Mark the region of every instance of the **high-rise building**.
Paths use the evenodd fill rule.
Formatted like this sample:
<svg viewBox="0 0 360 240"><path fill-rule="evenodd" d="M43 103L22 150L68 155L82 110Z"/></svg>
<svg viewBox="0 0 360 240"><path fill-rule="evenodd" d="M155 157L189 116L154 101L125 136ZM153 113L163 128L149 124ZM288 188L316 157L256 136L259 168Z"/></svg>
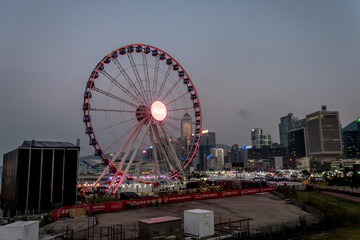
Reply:
<svg viewBox="0 0 360 240"><path fill-rule="evenodd" d="M187 113L186 112L182 118L181 123L181 137L184 141L187 144L185 145L190 145L192 133L192 120L191 116Z"/></svg>
<svg viewBox="0 0 360 240"><path fill-rule="evenodd" d="M209 132L208 130L204 130L202 133L200 141L200 144L198 152L199 161L197 166L197 170L206 170L207 168L206 161L208 156L211 155L211 148L213 148L216 146L216 142L215 133L213 132Z"/></svg>
<svg viewBox="0 0 360 240"><path fill-rule="evenodd" d="M307 149L306 136L306 132L305 128L301 128L297 129L294 129L289 131L288 136L288 146L289 154L290 158L295 159L301 158L307 156Z"/></svg>
<svg viewBox="0 0 360 240"><path fill-rule="evenodd" d="M335 160L342 152L342 146L341 131L338 111L327 111L324 105L322 111L315 112L306 116L307 140L308 145L309 155L315 158L315 160L322 162L329 162Z"/></svg>
<svg viewBox="0 0 360 240"><path fill-rule="evenodd" d="M217 161L217 165L221 168L223 168L225 164L224 157L224 149L222 148L212 148L212 154L215 158L216 156Z"/></svg>
<svg viewBox="0 0 360 240"><path fill-rule="evenodd" d="M298 117L294 117L293 114L294 113L289 113L288 115L280 118L279 130L280 142L280 146L283 147L288 147L288 142L289 144L288 138L288 134L290 130L294 128L294 125L297 120L298 122Z"/></svg>
<svg viewBox="0 0 360 240"><path fill-rule="evenodd" d="M271 147L272 144L271 135L267 134L263 134L263 129L261 128L255 128L251 130L251 134L252 146L254 148L258 148Z"/></svg>
<svg viewBox="0 0 360 240"><path fill-rule="evenodd" d="M239 146L236 144L235 144L231 147L230 160L232 162L238 162L240 161L239 152Z"/></svg>
<svg viewBox="0 0 360 240"><path fill-rule="evenodd" d="M342 129L343 148L344 152L344 157L348 159L359 158L360 158L360 147L359 128L358 130L359 124L358 124L360 121L358 120L352 122Z"/></svg>
<svg viewBox="0 0 360 240"><path fill-rule="evenodd" d="M209 132L208 130L204 130L202 133L200 141L200 146L204 146L215 147L216 145L216 141L215 132Z"/></svg>
<svg viewBox="0 0 360 240"><path fill-rule="evenodd" d="M264 165L265 162L268 166L269 165L269 161L274 160L274 157L284 157L285 155L285 148L272 148L268 147L270 148L245 148L241 150L240 151L242 161L243 159L245 169L248 170L259 170L267 168Z"/></svg>

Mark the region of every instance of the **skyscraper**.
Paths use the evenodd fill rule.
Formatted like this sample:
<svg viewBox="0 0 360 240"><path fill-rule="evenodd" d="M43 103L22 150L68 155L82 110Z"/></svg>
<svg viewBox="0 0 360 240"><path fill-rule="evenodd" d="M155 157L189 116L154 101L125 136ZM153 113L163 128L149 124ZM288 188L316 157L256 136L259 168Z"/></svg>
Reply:
<svg viewBox="0 0 360 240"><path fill-rule="evenodd" d="M315 112L306 116L307 140L308 143L309 155L314 157L314 158L322 163L325 162L329 162L336 159L342 152L342 146L341 131L338 111L327 111L324 105L322 111Z"/></svg>
<svg viewBox="0 0 360 240"><path fill-rule="evenodd" d="M360 147L359 128L358 130L359 124L359 120L357 120L352 122L342 129L343 148L344 152L344 157L349 159L356 158L360 158Z"/></svg>
<svg viewBox="0 0 360 240"><path fill-rule="evenodd" d="M255 128L251 130L251 136L252 144L253 148L258 148L271 147L272 142L271 137L271 135L267 134L263 134L263 129L261 128Z"/></svg>
<svg viewBox="0 0 360 240"><path fill-rule="evenodd" d="M224 149L220 148L213 148L212 151L212 155L216 157L217 161L217 165L221 168L223 168L225 164L224 157Z"/></svg>
<svg viewBox="0 0 360 240"><path fill-rule="evenodd" d="M211 148L214 148L216 145L216 140L215 133L213 132L209 132L208 130L204 130L206 131L203 131L201 136L199 150L198 149L199 157L199 162L197 166L197 169L200 170L205 170L207 169L206 162L207 156L211 155Z"/></svg>
<svg viewBox="0 0 360 240"><path fill-rule="evenodd" d="M294 126L293 126L296 121L298 121L298 117L294 117L293 114L294 113L289 113L288 115L280 118L279 130L280 142L280 146L283 147L288 147L288 134L290 130L294 128Z"/></svg>
<svg viewBox="0 0 360 240"><path fill-rule="evenodd" d="M230 161L233 162L239 162L239 158L240 160L239 155L240 155L239 152L239 146L236 144L234 144L231 149L230 157Z"/></svg>
<svg viewBox="0 0 360 240"><path fill-rule="evenodd" d="M290 158L295 159L305 157L307 156L307 154L306 133L305 128L301 128L297 129L289 130L288 137L289 142L288 145L289 154Z"/></svg>
<svg viewBox="0 0 360 240"><path fill-rule="evenodd" d="M181 137L187 145L189 145L191 140L192 128L192 120L191 116L187 113L186 112L182 118L181 123Z"/></svg>

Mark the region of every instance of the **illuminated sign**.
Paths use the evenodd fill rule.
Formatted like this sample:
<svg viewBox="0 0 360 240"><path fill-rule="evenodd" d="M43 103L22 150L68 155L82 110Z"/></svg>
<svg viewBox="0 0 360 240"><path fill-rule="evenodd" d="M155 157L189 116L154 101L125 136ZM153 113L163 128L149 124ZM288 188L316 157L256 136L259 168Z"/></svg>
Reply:
<svg viewBox="0 0 360 240"><path fill-rule="evenodd" d="M202 134L208 133L209 132L208 128L207 130L202 131Z"/></svg>
<svg viewBox="0 0 360 240"><path fill-rule="evenodd" d="M243 147L244 151L246 149L252 149L252 145L248 145L250 146L245 146Z"/></svg>
<svg viewBox="0 0 360 240"><path fill-rule="evenodd" d="M167 110L164 104L160 101L155 101L151 106L151 114L154 119L158 121L162 121L166 118L167 112Z"/></svg>
<svg viewBox="0 0 360 240"><path fill-rule="evenodd" d="M360 118L359 117L358 122L360 122Z"/></svg>

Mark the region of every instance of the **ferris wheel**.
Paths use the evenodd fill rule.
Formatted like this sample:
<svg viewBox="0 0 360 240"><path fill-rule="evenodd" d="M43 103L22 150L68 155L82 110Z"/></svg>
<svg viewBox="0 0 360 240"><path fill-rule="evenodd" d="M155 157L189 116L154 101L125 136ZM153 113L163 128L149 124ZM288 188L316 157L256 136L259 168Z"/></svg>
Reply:
<svg viewBox="0 0 360 240"><path fill-rule="evenodd" d="M115 186L116 190L125 178L132 179L148 183L168 180L184 173L185 169L193 159L199 146L202 124L202 117L199 99L192 81L187 73L177 61L164 51L152 46L141 44L134 44L121 47L107 55L96 65L87 82L84 95L83 110L84 114L83 119L86 127L85 132L90 137L89 144L95 148L95 155L101 158L103 163L106 167L96 183L108 172L121 176L119 180L113 177L110 187Z"/></svg>

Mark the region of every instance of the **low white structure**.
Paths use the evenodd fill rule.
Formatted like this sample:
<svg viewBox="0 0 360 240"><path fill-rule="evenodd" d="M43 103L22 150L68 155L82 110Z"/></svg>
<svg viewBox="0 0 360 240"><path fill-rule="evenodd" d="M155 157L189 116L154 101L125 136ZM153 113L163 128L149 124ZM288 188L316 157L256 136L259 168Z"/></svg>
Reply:
<svg viewBox="0 0 360 240"><path fill-rule="evenodd" d="M202 238L203 237L214 235L214 215L213 211L198 209L193 209L191 210L185 210L184 213L184 232L188 235Z"/></svg>
<svg viewBox="0 0 360 240"><path fill-rule="evenodd" d="M3 240L30 240L39 239L39 222L37 221L19 221L0 227L0 239Z"/></svg>
<svg viewBox="0 0 360 240"><path fill-rule="evenodd" d="M299 170L306 170L310 171L311 167L310 161L310 157L304 157L296 159L296 169Z"/></svg>

